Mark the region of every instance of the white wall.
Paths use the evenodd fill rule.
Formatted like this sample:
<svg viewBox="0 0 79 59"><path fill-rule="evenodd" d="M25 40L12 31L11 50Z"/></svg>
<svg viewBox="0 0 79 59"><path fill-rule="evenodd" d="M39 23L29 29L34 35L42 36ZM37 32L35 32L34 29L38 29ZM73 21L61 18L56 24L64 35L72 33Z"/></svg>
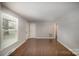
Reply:
<svg viewBox="0 0 79 59"><path fill-rule="evenodd" d="M1 47L1 3L0 5L0 49Z"/></svg>
<svg viewBox="0 0 79 59"><path fill-rule="evenodd" d="M58 41L59 41L64 45L70 49L71 49L75 52L76 52L77 55L79 55L79 9L74 9L76 10L73 10L67 13L66 15L62 16L60 20L58 22L57 20L58 26Z"/></svg>
<svg viewBox="0 0 79 59"><path fill-rule="evenodd" d="M25 21L27 20L23 18L23 17L12 11L7 8L3 7L2 11L3 11L16 17L18 17L19 21L18 30L19 28L18 35L19 33L18 38L18 42L17 42L14 44L6 48L1 51L0 50L0 55L5 55L9 54L20 45L26 40L27 40L29 31L29 25L28 21Z"/></svg>
<svg viewBox="0 0 79 59"><path fill-rule="evenodd" d="M42 21L44 22L38 21L36 22L30 22L30 36L28 37L33 38L50 38L48 37L53 38L55 38L54 33L55 35L54 28L54 22L50 21L44 21L46 22ZM48 35L51 34L53 36Z"/></svg>
<svg viewBox="0 0 79 59"><path fill-rule="evenodd" d="M32 22L30 22L30 38L35 38L36 36L36 24Z"/></svg>
<svg viewBox="0 0 79 59"><path fill-rule="evenodd" d="M36 36L39 37L49 37L49 34L52 34L53 37L54 31L53 33L54 29L53 27L54 23L53 22L49 22L45 21L47 22L37 22L36 25Z"/></svg>

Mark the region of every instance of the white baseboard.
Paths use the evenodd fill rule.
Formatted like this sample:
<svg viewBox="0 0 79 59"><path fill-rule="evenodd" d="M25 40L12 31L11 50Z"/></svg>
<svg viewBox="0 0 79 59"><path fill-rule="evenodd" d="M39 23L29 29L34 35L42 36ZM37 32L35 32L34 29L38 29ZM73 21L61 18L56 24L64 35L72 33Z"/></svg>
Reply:
<svg viewBox="0 0 79 59"><path fill-rule="evenodd" d="M41 39L54 39L54 37L28 37L30 38Z"/></svg>
<svg viewBox="0 0 79 59"><path fill-rule="evenodd" d="M79 56L79 48L77 49L72 49L75 51L78 56Z"/></svg>
<svg viewBox="0 0 79 59"><path fill-rule="evenodd" d="M77 52L70 48L62 42L58 40L59 44L60 43L69 50L73 53L78 56Z"/></svg>
<svg viewBox="0 0 79 59"><path fill-rule="evenodd" d="M16 45L18 46L14 48L9 51L8 50L8 54L7 52L4 56L8 56L13 52L25 42L28 40L26 40L22 41L19 45Z"/></svg>

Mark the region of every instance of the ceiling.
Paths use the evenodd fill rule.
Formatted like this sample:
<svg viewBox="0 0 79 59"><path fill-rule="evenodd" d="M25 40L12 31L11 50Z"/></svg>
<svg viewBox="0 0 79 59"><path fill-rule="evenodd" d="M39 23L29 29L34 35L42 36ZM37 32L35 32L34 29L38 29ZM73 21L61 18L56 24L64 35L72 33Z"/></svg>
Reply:
<svg viewBox="0 0 79 59"><path fill-rule="evenodd" d="M25 18L29 17L27 18L31 18L30 21L34 21L43 20L47 21L48 19L48 21L52 20L56 20L55 19L60 17L70 12L70 11L74 11L72 10L79 8L79 3L75 3L77 2L73 3L69 2L70 3L66 2L4 2L3 4L15 12L25 17Z"/></svg>

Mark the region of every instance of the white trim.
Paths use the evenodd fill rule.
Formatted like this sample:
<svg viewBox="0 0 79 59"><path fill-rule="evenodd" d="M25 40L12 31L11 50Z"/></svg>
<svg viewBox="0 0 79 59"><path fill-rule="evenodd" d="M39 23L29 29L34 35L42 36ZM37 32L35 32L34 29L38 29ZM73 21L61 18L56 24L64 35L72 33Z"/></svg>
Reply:
<svg viewBox="0 0 79 59"><path fill-rule="evenodd" d="M30 38L41 39L56 39L53 37L28 37Z"/></svg>
<svg viewBox="0 0 79 59"><path fill-rule="evenodd" d="M70 48L61 41L58 40L59 44L60 43L69 50L73 53L78 56L77 52Z"/></svg>
<svg viewBox="0 0 79 59"><path fill-rule="evenodd" d="M8 51L4 56L8 56L13 52L25 42L28 40L28 39L23 41L19 44L18 45L18 46Z"/></svg>

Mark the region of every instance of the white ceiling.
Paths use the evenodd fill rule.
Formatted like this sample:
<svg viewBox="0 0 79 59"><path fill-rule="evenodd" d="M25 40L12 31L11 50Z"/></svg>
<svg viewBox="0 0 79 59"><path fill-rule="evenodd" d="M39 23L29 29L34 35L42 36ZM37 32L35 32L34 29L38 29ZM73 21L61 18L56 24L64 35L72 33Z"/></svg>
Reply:
<svg viewBox="0 0 79 59"><path fill-rule="evenodd" d="M23 16L27 18L27 17L31 18L35 18L30 20L33 20L31 21L36 20L55 20L55 19L64 15L67 13L68 13L73 10L79 7L79 4L77 3L72 3L68 2L70 3L66 2L49 2L43 3L45 2L38 2L40 3L36 2L7 2L3 3L3 4L12 10Z"/></svg>

